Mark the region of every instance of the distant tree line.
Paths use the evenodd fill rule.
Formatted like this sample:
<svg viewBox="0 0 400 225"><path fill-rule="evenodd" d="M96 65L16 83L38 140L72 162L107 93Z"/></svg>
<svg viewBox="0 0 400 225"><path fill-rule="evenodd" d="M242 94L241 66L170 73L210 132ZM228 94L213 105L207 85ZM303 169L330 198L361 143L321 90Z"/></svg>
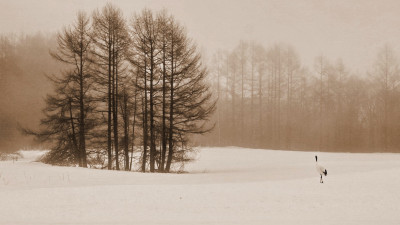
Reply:
<svg viewBox="0 0 400 225"><path fill-rule="evenodd" d="M46 37L42 34L38 33L30 35L18 34L0 34L0 152L12 152L24 148L35 147L31 137L23 136L18 129L18 124L31 127L37 126L41 114L41 110L44 106L42 99L47 92L51 91L51 87L44 74L50 74L59 70L62 66L51 58L47 49L55 47L56 43L55 39L53 35Z"/></svg>
<svg viewBox="0 0 400 225"><path fill-rule="evenodd" d="M214 83L213 87L218 97L217 110L213 117L217 129L199 141L210 145L227 146L231 145L257 148L334 151L359 151L398 152L400 145L400 91L399 87L400 77L399 62L393 50L386 45L379 51L375 64L370 67L367 74L353 74L340 59L333 63L324 56L316 57L314 68L310 69L301 64L300 59L293 47L283 44L277 44L267 47L251 42L241 41L232 51L218 51L213 58L212 72Z"/></svg>
<svg viewBox="0 0 400 225"><path fill-rule="evenodd" d="M39 141L51 143L51 149L44 159L47 163L70 165L88 166L119 170L139 169L144 172L148 171L170 172L172 168L192 159L192 149L189 141L190 135L206 133L213 125L208 126L208 118L216 108L209 84L206 80L207 72L194 42L187 37L185 29L170 15L163 11L156 13L146 9L126 21L120 9L110 4L99 10L95 10L90 17L84 12L78 13L76 20L72 25L65 28L57 35L57 47L50 52L52 57L66 66L61 72L48 76L54 86L54 92L46 97L46 106L43 111L45 115L41 122L42 129L38 130L25 129L26 133L35 135Z"/></svg>

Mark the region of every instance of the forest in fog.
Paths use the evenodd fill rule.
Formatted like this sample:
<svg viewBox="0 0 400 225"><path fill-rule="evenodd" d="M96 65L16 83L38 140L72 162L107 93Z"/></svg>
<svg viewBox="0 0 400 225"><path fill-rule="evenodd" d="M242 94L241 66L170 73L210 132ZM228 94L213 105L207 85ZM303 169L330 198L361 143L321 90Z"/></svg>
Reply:
<svg viewBox="0 0 400 225"><path fill-rule="evenodd" d="M0 144L0 151L13 151L23 148L50 148L54 151L46 157L47 162L59 164L99 165L103 168L131 170L132 164L140 165L140 170L160 171L168 170L172 162L182 163L191 160L192 145L215 146L234 146L275 149L365 152L398 152L400 144L400 96L398 84L400 80L397 53L391 46L382 43L371 57L376 61L366 68L367 73L356 73L351 65L328 55L317 55L312 66L302 63L302 52L297 52L296 47L285 43L260 44L254 41L239 40L235 48L221 49L213 53L209 60L202 58L194 40L187 36L186 29L166 11L153 12L146 10L126 18L118 7L108 5L92 12L80 12L72 23L55 34L2 34L0 40Z"/></svg>
<svg viewBox="0 0 400 225"><path fill-rule="evenodd" d="M375 63L368 68L366 74L354 74L351 66L339 59L334 60L324 55L316 56L313 67L309 68L302 65L300 55L293 46L285 44L273 44L269 46L262 46L253 42L240 41L234 49L215 53L211 64L214 90L218 97L217 111L214 116L216 127L212 134L206 138L207 144L222 146L238 146L258 148L301 150L371 152L398 152L400 144L400 91L398 86L400 79L399 63L396 52L389 46L383 43L381 48L376 50Z"/></svg>
<svg viewBox="0 0 400 225"><path fill-rule="evenodd" d="M46 78L46 74L51 74L56 72L63 67L49 56L49 49L54 48L56 43L54 35L46 36L38 33L34 35L1 35L0 40L0 129L0 151L5 152L9 152L35 146L31 138L24 136L20 133L18 128L20 124L31 127L37 127L42 116L41 110L44 106L43 99L47 93L51 91L51 84Z"/></svg>

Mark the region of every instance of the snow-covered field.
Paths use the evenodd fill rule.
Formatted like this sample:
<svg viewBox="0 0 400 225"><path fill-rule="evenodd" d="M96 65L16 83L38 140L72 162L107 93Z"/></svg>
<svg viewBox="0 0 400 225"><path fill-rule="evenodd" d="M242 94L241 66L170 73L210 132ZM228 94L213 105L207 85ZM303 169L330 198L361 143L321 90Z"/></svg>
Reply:
<svg viewBox="0 0 400 225"><path fill-rule="evenodd" d="M112 171L52 166L33 161L41 152L23 152L25 158L17 162L7 161L0 162L0 224L175 224L371 224L400 224L400 154L360 154L338 153L318 153L318 162L327 168L328 176L324 178L324 184L319 184L319 176L315 169L315 152L298 152L244 149L234 147L230 148L200 148L197 162L187 165L185 174L146 174L135 172Z"/></svg>

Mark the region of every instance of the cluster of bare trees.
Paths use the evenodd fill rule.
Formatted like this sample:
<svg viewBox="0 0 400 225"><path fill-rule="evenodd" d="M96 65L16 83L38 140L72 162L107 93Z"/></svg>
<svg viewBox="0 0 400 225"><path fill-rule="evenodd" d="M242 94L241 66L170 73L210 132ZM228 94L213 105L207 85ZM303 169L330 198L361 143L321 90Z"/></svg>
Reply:
<svg viewBox="0 0 400 225"><path fill-rule="evenodd" d="M334 151L398 151L399 146L398 139L400 124L400 97L398 83L400 78L399 63L392 49L386 46L380 52L375 64L371 66L369 74L361 75L351 74L340 59L333 63L323 56L316 57L314 68L309 69L302 65L298 56L293 47L282 44L277 44L266 48L258 44L241 41L233 51L219 51L214 55L213 62L214 89L218 96L217 110L212 120L216 122L216 128L207 138L204 142L211 145L231 145L279 149L312 149Z"/></svg>
<svg viewBox="0 0 400 225"><path fill-rule="evenodd" d="M54 93L47 96L46 100L45 117L41 121L43 129L39 131L25 130L37 136L39 140L53 143L51 150L45 159L48 163L67 164L78 164L83 167L99 165L111 169L121 169L130 170L139 163L143 173L148 169L152 172L169 172L173 163L182 163L190 159L189 135L206 133L210 127L206 127L206 122L216 106L205 78L207 74L195 45L186 35L185 29L171 16L164 11L156 13L146 9L127 21L120 10L109 3L104 8L95 11L90 18L84 11L78 14L75 23L58 34L58 47L50 53L57 60L67 65L62 73L49 77L54 85Z"/></svg>

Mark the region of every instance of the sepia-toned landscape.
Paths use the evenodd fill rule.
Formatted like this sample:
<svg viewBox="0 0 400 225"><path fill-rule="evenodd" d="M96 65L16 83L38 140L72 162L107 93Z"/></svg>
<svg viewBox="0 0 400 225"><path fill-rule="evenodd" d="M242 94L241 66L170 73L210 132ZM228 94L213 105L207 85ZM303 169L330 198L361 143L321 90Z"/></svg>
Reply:
<svg viewBox="0 0 400 225"><path fill-rule="evenodd" d="M176 0L56 1L0 0L0 200L0 224L398 224L400 220L400 154L400 3L393 1L319 1L313 0L291 1L260 0L242 1L180 1Z"/></svg>

